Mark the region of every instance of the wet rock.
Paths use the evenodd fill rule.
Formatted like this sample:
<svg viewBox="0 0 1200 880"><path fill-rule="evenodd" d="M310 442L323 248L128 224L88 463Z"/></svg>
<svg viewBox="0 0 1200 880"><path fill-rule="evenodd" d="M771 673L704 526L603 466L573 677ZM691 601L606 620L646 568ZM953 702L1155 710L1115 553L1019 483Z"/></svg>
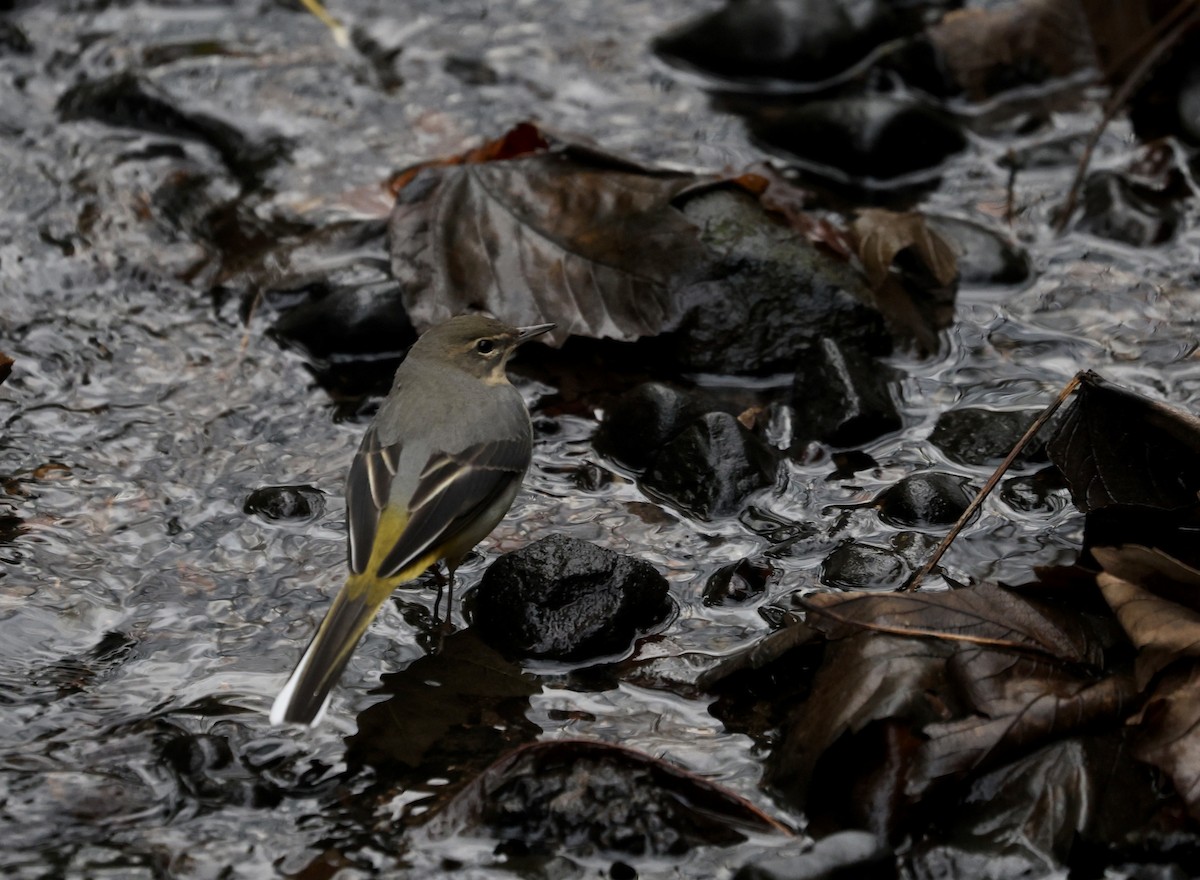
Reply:
<svg viewBox="0 0 1200 880"><path fill-rule="evenodd" d="M756 557L748 557L720 568L707 579L703 591L703 603L707 606L740 605L751 601L765 592L767 585L777 570L767 560Z"/></svg>
<svg viewBox="0 0 1200 880"><path fill-rule="evenodd" d="M1060 510L1068 503L1068 485L1062 473L1057 467L1049 466L1033 474L1010 478L1003 481L1000 486L1000 496L1003 501L1015 510L1029 514L1051 514Z"/></svg>
<svg viewBox="0 0 1200 880"><path fill-rule="evenodd" d="M207 144L217 151L226 165L235 175L249 182L256 181L263 172L289 154L290 146L285 138L270 132L250 133L234 122L217 118L208 110L181 107L175 98L137 74L123 72L103 79L87 81L68 89L59 100L57 110L62 121L92 119L110 125L149 131Z"/></svg>
<svg viewBox="0 0 1200 880"><path fill-rule="evenodd" d="M739 514L738 519L745 527L774 544L810 537L816 534L818 530L814 524L807 522L794 522L751 504Z"/></svg>
<svg viewBox="0 0 1200 880"><path fill-rule="evenodd" d="M649 563L609 551L589 543L554 534L500 558L486 572L474 596L473 625L485 641L502 652L513 656L582 659L626 651L636 636L663 621L670 611L667 581Z"/></svg>
<svg viewBox="0 0 1200 880"><path fill-rule="evenodd" d="M714 281L698 284L683 293L691 304L674 331L652 342L682 369L723 373L764 373L790 368L800 348L831 337L876 355L891 352L894 342L881 314L869 304L873 297L862 276L845 261L832 256L789 228L772 221L755 198L733 189L719 188L689 196L679 207L695 226L712 258Z"/></svg>
<svg viewBox="0 0 1200 880"><path fill-rule="evenodd" d="M831 182L866 187L898 185L935 177L940 164L966 147L966 139L958 126L932 109L903 98L886 95L848 97L810 102L798 107L774 108L747 117L750 132L762 145Z"/></svg>
<svg viewBox="0 0 1200 880"><path fill-rule="evenodd" d="M1032 271L1031 260L1025 251L1007 237L983 225L959 218L940 216L926 216L927 223L950 243L957 257L960 285L1018 285L1028 281Z"/></svg>
<svg viewBox="0 0 1200 880"><path fill-rule="evenodd" d="M575 741L537 743L515 750L484 771L423 828L421 832L442 840L463 836L499 839L499 850L511 856L566 853L584 855L681 856L695 847L725 846L745 842L750 831L772 836L782 829L747 802L703 778L634 750L600 743Z"/></svg>
<svg viewBox="0 0 1200 880"><path fill-rule="evenodd" d="M162 750L163 759L176 773L184 790L203 805L213 807L229 805L252 807L273 807L283 799L279 790L256 777L238 758L226 737L212 734L181 734L165 743Z"/></svg>
<svg viewBox="0 0 1200 880"><path fill-rule="evenodd" d="M244 514L257 516L268 521L310 521L319 517L324 510L324 495L320 490L308 485L262 487L254 490L247 497L243 507Z"/></svg>
<svg viewBox="0 0 1200 880"><path fill-rule="evenodd" d="M1182 211L1180 202L1168 195L1128 179L1118 172L1105 170L1092 173L1087 177L1083 193L1083 213L1075 228L1108 239L1140 247L1161 244L1173 238L1182 220Z"/></svg>
<svg viewBox="0 0 1200 880"><path fill-rule="evenodd" d="M33 50L33 46L24 31L16 24L0 17L0 55L7 54L30 54Z"/></svg>
<svg viewBox="0 0 1200 880"><path fill-rule="evenodd" d="M913 567L895 550L878 546L849 542L840 545L823 560L821 567L821 582L828 586L843 589L897 589L913 574Z"/></svg>
<svg viewBox="0 0 1200 880"><path fill-rule="evenodd" d="M794 438L802 443L814 440L840 447L862 445L900 428L902 424L889 390L896 375L891 369L851 347L840 344L832 339L824 339L802 352L793 386L793 399L797 414Z"/></svg>
<svg viewBox="0 0 1200 880"><path fill-rule="evenodd" d="M965 478L943 473L932 472L909 475L886 489L875 498L873 503L883 521L893 526L910 527L949 525L957 521L972 501L974 494Z"/></svg>
<svg viewBox="0 0 1200 880"><path fill-rule="evenodd" d="M669 62L725 79L779 79L813 84L833 78L863 62L878 45L918 29L922 8L949 5L934 3L895 3L888 0L856 0L733 0L724 7L655 40L654 50Z"/></svg>
<svg viewBox="0 0 1200 880"><path fill-rule="evenodd" d="M747 494L773 483L777 461L774 451L739 423L735 417L726 413L709 413L693 422L655 455L642 478L643 488L692 515L704 519L736 513Z"/></svg>
<svg viewBox="0 0 1200 880"><path fill-rule="evenodd" d="M993 411L981 408L968 407L945 412L940 415L929 438L930 442L956 463L979 466L996 465L1006 456L1040 413L1036 410ZM1047 461L1045 442L1035 437L1016 460L1020 463Z"/></svg>
<svg viewBox="0 0 1200 880"><path fill-rule="evenodd" d="M636 387L618 397L606 411L593 441L597 451L634 470L644 470L659 449L682 431L690 422L712 409L699 395L656 382L651 382Z"/></svg>
<svg viewBox="0 0 1200 880"><path fill-rule="evenodd" d="M271 330L271 335L281 342L296 347L311 358L329 360L364 358L372 360L402 354L415 341L417 334L401 305L393 282L386 282L343 287L306 301L283 313Z"/></svg>
<svg viewBox="0 0 1200 880"><path fill-rule="evenodd" d="M848 830L829 835L811 845L797 842L753 861L741 868L734 876L734 880L888 880L897 876L894 854L887 845L873 834L865 831Z"/></svg>
<svg viewBox="0 0 1200 880"><path fill-rule="evenodd" d="M924 563L938 541L918 532L903 532L892 537L888 547L884 547L848 541L841 543L821 562L821 580L825 585L841 589L897 589Z"/></svg>

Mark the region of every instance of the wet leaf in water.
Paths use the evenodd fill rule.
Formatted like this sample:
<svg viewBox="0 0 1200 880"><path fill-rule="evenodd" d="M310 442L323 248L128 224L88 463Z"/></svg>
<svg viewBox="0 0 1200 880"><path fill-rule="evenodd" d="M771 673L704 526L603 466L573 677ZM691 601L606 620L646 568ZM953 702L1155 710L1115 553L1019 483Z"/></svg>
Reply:
<svg viewBox="0 0 1200 880"><path fill-rule="evenodd" d="M0 352L0 385L11 375L12 367L14 362L12 358Z"/></svg>
<svg viewBox="0 0 1200 880"><path fill-rule="evenodd" d="M924 216L916 212L898 213L882 209L864 209L859 212L851 227L850 238L863 265L878 306L898 334L912 339L924 351L935 352L938 348L937 332L952 323L958 274L957 258L951 245L927 224Z"/></svg>
<svg viewBox="0 0 1200 880"><path fill-rule="evenodd" d="M1116 504L1135 505L1172 510L1196 505L1200 485L1200 420L1192 414L1122 388L1093 373L1085 374L1073 401L1048 444L1049 457L1066 475L1075 505L1085 513Z"/></svg>
<svg viewBox="0 0 1200 880"><path fill-rule="evenodd" d="M701 245L698 231L671 202L678 193L696 182L694 175L650 170L582 146L531 139L532 150L514 151L505 148L472 153L453 164L428 164L399 180L396 205L389 224L393 274L403 284L402 300L413 322L423 328L465 311L485 309L521 325L553 320L559 325L547 338L559 345L572 333L628 341L662 332L677 318L675 292L707 276L710 260Z"/></svg>
<svg viewBox="0 0 1200 880"><path fill-rule="evenodd" d="M731 791L686 770L632 749L595 741L569 740L531 744L514 750L487 769L431 820L424 830L435 839L484 833L501 840L518 843L524 853L611 853L680 855L697 846L730 845L745 840L748 833L787 834L788 830L757 807Z"/></svg>

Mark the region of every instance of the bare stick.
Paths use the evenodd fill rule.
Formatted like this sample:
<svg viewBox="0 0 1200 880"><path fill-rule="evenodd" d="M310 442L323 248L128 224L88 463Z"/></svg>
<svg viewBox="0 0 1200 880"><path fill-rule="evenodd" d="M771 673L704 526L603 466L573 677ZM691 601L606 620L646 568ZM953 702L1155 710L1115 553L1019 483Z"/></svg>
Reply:
<svg viewBox="0 0 1200 880"><path fill-rule="evenodd" d="M1072 185L1055 224L1055 233L1063 233L1075 209L1080 191L1095 149L1102 134L1116 114L1129 100L1133 93L1142 83L1156 64L1200 18L1200 7L1192 0L1182 0L1157 27L1163 27L1186 10L1187 14L1182 16L1139 60L1107 102L1101 119L1090 135L1080 159Z"/></svg>
<svg viewBox="0 0 1200 880"><path fill-rule="evenodd" d="M1049 420L1062 404L1079 385L1087 371L1080 371L1063 387L1055 401L1048 405L1027 430L986 482L923 567L898 590L903 592L917 589L920 583L934 567L1004 474L1045 423Z"/></svg>

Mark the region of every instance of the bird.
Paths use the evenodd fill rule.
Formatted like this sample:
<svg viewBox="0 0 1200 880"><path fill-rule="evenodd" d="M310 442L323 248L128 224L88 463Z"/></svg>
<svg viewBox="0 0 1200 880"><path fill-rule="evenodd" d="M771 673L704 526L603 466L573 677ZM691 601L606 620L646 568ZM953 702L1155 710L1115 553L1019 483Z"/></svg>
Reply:
<svg viewBox="0 0 1200 880"><path fill-rule="evenodd" d="M518 346L555 328L551 323L516 328L484 314L465 314L431 327L415 342L398 369L391 388L362 439L348 471L345 489L348 530L348 577L271 708L270 722L316 726L325 715L331 692L370 623L392 592L444 559L451 582L462 558L500 522L514 501L532 457L532 426L523 398L507 379L506 362Z"/></svg>

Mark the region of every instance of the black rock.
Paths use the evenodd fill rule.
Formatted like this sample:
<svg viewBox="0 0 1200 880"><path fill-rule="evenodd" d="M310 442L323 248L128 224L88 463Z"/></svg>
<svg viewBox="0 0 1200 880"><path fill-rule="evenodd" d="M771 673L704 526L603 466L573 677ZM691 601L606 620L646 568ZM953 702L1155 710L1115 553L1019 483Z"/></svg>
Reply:
<svg viewBox="0 0 1200 880"><path fill-rule="evenodd" d="M1027 253L1007 237L981 224L958 218L942 216L926 216L927 224L951 244L956 254L960 285L1018 285L1028 281L1032 272L1031 262Z"/></svg>
<svg viewBox="0 0 1200 880"><path fill-rule="evenodd" d="M246 499L243 509L244 513L273 521L310 521L319 517L324 510L324 495L320 490L307 485L263 487L253 490Z"/></svg>
<svg viewBox="0 0 1200 880"><path fill-rule="evenodd" d="M823 339L802 353L793 386L793 401L797 413L794 438L799 443L816 440L835 446L845 447L862 445L900 428L902 423L889 391L895 372L852 347L842 345L832 339Z"/></svg>
<svg viewBox="0 0 1200 880"><path fill-rule="evenodd" d="M736 513L744 499L752 492L773 482L777 463L774 451L727 413L709 413L693 422L655 455L641 480L643 488L689 514L704 519Z"/></svg>
<svg viewBox="0 0 1200 880"><path fill-rule="evenodd" d="M979 466L996 466L1006 456L1036 418L1039 410L998 411L969 407L945 412L940 415L929 438L930 442L956 463ZM1016 460L1018 463L1043 462L1047 460L1045 442L1035 437Z"/></svg>
<svg viewBox="0 0 1200 880"><path fill-rule="evenodd" d="M772 220L755 197L731 188L717 188L689 195L679 206L688 220L696 226L713 265L714 280L693 285L680 295L688 305L675 331L652 341L683 369L721 373L762 374L790 369L799 349L831 337L873 354L888 354L894 347L893 338L860 272L786 226Z"/></svg>
<svg viewBox="0 0 1200 880"><path fill-rule="evenodd" d="M898 589L914 572L914 567L898 550L848 541L840 545L823 560L821 568L821 582L828 586L843 589Z"/></svg>
<svg viewBox="0 0 1200 880"><path fill-rule="evenodd" d="M667 581L650 563L621 555L586 542L555 534L501 557L486 571L473 599L473 625L485 642L511 656L580 659L619 653L627 650L636 636L663 621L670 612Z"/></svg>
<svg viewBox="0 0 1200 880"><path fill-rule="evenodd" d="M935 177L941 163L966 147L966 137L955 123L928 107L898 97L878 95L812 101L795 108L770 108L746 118L752 135L765 147L828 181L860 187L887 187Z"/></svg>
<svg viewBox="0 0 1200 880"><path fill-rule="evenodd" d="M734 880L890 880L897 876L895 856L885 843L867 831L848 830L829 835L809 847L799 842L755 860L741 868L734 876Z"/></svg>
<svg viewBox="0 0 1200 880"><path fill-rule="evenodd" d="M920 26L919 9L940 4L919 2L899 3L889 0L733 0L724 7L655 40L654 50L669 62L724 79L776 79L810 83L826 81L858 65L880 44L911 32Z"/></svg>
<svg viewBox="0 0 1200 880"><path fill-rule="evenodd" d="M703 590L703 601L706 606L713 606L743 604L752 600L765 592L768 583L777 571L768 561L760 557L748 557L722 567L708 577Z"/></svg>
<svg viewBox="0 0 1200 880"><path fill-rule="evenodd" d="M215 117L209 110L182 106L180 101L143 77L128 71L102 79L84 82L67 90L58 101L57 109L64 122L90 118L109 125L138 129L204 143L215 149L232 172L247 182L253 182L272 165L288 156L291 144L276 132L249 132L242 123Z"/></svg>
<svg viewBox="0 0 1200 880"><path fill-rule="evenodd" d="M597 451L634 470L643 470L661 447L671 440L691 422L712 409L698 395L655 382L640 385L617 398L607 410L592 443Z"/></svg>
<svg viewBox="0 0 1200 880"><path fill-rule="evenodd" d="M250 807L274 807L281 801L282 797L278 789L260 779L242 763L226 737L210 734L181 734L162 745L162 756L168 766L176 773L183 791L203 806L216 807L227 805Z"/></svg>
<svg viewBox="0 0 1200 880"><path fill-rule="evenodd" d="M271 335L282 343L296 347L312 359L330 360L363 358L373 361L405 353L418 335L402 307L394 284L389 282L342 287L307 301L283 313L271 329Z"/></svg>
<svg viewBox="0 0 1200 880"><path fill-rule="evenodd" d="M883 521L896 526L933 526L953 524L963 513L972 501L974 494L965 478L943 473L919 473L907 476L883 491L875 498L873 503Z"/></svg>
<svg viewBox="0 0 1200 880"><path fill-rule="evenodd" d="M1049 514L1059 511L1068 503L1068 485L1061 471L1056 466L1048 466L1035 473L1006 479L1000 485L1000 496L1003 501L1017 511L1032 514L1036 513Z"/></svg>
<svg viewBox="0 0 1200 880"><path fill-rule="evenodd" d="M1182 219L1181 203L1173 197L1127 179L1117 171L1097 171L1088 176L1083 193L1083 214L1077 224L1077 229L1105 238L1140 247L1165 243L1174 237Z"/></svg>

